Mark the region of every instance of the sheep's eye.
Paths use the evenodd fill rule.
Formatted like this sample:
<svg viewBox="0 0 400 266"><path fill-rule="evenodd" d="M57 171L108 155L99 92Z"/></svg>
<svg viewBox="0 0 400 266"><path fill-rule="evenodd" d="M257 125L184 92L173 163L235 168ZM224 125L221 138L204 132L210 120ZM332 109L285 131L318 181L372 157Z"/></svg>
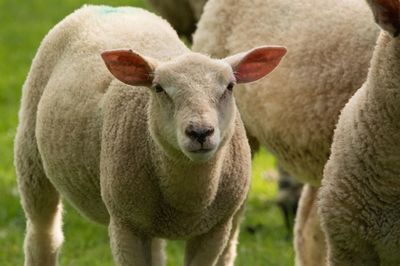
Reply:
<svg viewBox="0 0 400 266"><path fill-rule="evenodd" d="M235 83L231 82L227 85L227 89L228 91L232 91L234 86L234 84Z"/></svg>
<svg viewBox="0 0 400 266"><path fill-rule="evenodd" d="M158 93L165 91L164 90L161 85L157 84L154 86L155 91Z"/></svg>

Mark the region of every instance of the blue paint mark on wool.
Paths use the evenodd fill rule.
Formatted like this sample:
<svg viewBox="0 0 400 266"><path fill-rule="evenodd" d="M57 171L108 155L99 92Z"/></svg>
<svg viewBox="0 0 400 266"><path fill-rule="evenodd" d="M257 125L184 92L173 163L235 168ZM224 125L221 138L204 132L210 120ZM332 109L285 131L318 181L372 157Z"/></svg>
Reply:
<svg viewBox="0 0 400 266"><path fill-rule="evenodd" d="M113 13L131 13L137 10L136 8L128 7L118 7L104 6L100 6L99 9L100 14L105 15Z"/></svg>

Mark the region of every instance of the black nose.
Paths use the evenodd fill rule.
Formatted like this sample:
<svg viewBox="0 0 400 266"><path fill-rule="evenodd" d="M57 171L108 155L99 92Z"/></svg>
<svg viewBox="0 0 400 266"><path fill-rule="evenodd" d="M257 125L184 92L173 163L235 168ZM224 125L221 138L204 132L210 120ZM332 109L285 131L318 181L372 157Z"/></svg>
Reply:
<svg viewBox="0 0 400 266"><path fill-rule="evenodd" d="M197 140L200 144L202 144L206 141L207 137L211 136L214 132L214 128L210 126L204 127L198 127L191 125L187 127L185 131L186 135L193 140Z"/></svg>

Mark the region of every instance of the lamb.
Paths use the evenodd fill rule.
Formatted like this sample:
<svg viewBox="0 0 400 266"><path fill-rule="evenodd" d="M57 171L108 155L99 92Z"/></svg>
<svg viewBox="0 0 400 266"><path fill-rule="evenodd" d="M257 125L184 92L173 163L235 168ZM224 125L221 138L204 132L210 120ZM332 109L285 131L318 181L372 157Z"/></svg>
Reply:
<svg viewBox="0 0 400 266"><path fill-rule="evenodd" d="M399 225L400 213L399 207L400 197L400 186L399 182L400 170L400 135L398 114L400 110L399 103L400 75L400 4L399 0L367 0L370 6L377 22L382 29L371 61L371 65L366 82L347 103L340 116L335 134L330 158L325 168L323 181L319 196L319 210L323 229L327 236L328 254L328 265L335 266L400 265L399 243L400 235Z"/></svg>
<svg viewBox="0 0 400 266"><path fill-rule="evenodd" d="M207 0L147 0L158 13L167 19L180 35L184 35L189 40L191 40L192 33L195 31L197 21L199 20L203 10L203 8Z"/></svg>
<svg viewBox="0 0 400 266"><path fill-rule="evenodd" d="M186 37L189 42L192 38L192 34L196 27L197 21L200 19L206 0L148 0L152 7L171 23L173 27L177 30L178 34ZM278 164L278 190L277 203L283 214L283 218L290 235L292 230L293 219L295 215L295 211L297 207L300 196L301 188L300 183L287 173L283 171L282 167ZM257 139L253 141L249 141L251 150L253 155L258 150L259 146ZM253 140L250 135L248 140Z"/></svg>
<svg viewBox="0 0 400 266"><path fill-rule="evenodd" d="M296 257L297 265L316 266L323 265L323 261L316 261L316 257L324 259L324 239L319 223L315 201L323 174L323 168L329 156L333 133L340 111L348 100L365 80L374 45L379 31L371 19L370 10L359 0L312 0L308 1L294 0L211 0L206 4L193 39L193 50L217 57L223 57L229 54L243 51L266 42L279 43L287 47L289 52L279 69L260 82L244 86L235 92L237 96L237 103L245 126L249 133L276 156L282 167L295 177L307 184L301 195L295 229Z"/></svg>
<svg viewBox="0 0 400 266"><path fill-rule="evenodd" d="M250 169L250 149L232 92L235 83L251 82L261 78L274 69L286 52L285 47L265 46L218 60L191 51L181 42L176 33L166 21L144 10L126 7L86 6L67 17L50 31L39 48L24 86L15 145L15 161L22 204L27 218L27 233L25 239L25 265L56 265L58 251L63 241L60 197L69 201L78 211L91 220L109 227L111 248L116 265L164 265L163 239L186 239L185 265L195 266L220 265L234 265L239 219L249 187Z"/></svg>

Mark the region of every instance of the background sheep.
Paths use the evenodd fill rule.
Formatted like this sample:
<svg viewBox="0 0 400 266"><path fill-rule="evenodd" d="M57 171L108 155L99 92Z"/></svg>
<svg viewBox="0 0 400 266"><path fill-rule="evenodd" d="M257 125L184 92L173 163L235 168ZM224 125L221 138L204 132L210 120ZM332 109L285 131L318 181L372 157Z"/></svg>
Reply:
<svg viewBox="0 0 400 266"><path fill-rule="evenodd" d="M195 30L197 21L199 20L203 10L203 8L207 0L148 0L157 12L162 16L168 20L171 24L177 31L179 35L184 35L188 40L192 40L192 34Z"/></svg>
<svg viewBox="0 0 400 266"><path fill-rule="evenodd" d="M331 156L325 168L323 184L320 193L320 211L323 228L327 235L329 266L337 266L400 265L399 243L400 235L399 225L400 213L399 207L400 197L399 181L400 171L400 133L399 126L400 52L400 40L398 36L400 32L400 2L396 0L369 0L368 2L375 16L377 22L383 30L377 42L367 80L346 105L341 114L334 136Z"/></svg>
<svg viewBox="0 0 400 266"><path fill-rule="evenodd" d="M317 215L315 200L318 187L322 178L323 167L329 156L329 150L334 128L340 111L346 102L365 79L370 59L378 31L371 19L370 11L360 0L313 0L309 1L277 0L266 1L260 0L210 0L206 5L194 37L194 50L206 53L216 57L223 57L231 53L239 52L264 43L281 43L288 47L289 52L281 67L267 78L260 82L245 86L236 92L238 96L238 106L248 132L275 154L282 165L289 173L312 186L303 191L296 227L297 264L322 266L323 261L315 261L316 257L323 259L324 240Z"/></svg>
<svg viewBox="0 0 400 266"><path fill-rule="evenodd" d="M185 265L232 265L234 260L238 221L242 204L248 191L250 168L250 152L244 130L232 96L233 84L255 81L274 69L287 50L280 47L262 47L221 60L215 60L189 51L165 21L141 9L101 7L92 6L80 9L57 25L42 42L24 87L15 146L15 160L22 202L28 220L25 244L26 265L55 265L58 250L62 242L60 194L86 217L101 224L109 224L112 251L118 265L163 265L162 241L158 238L187 239ZM135 50L113 50L101 54L110 72L124 84L113 79L101 61L100 52L123 47ZM140 87L132 88L126 84Z"/></svg>

